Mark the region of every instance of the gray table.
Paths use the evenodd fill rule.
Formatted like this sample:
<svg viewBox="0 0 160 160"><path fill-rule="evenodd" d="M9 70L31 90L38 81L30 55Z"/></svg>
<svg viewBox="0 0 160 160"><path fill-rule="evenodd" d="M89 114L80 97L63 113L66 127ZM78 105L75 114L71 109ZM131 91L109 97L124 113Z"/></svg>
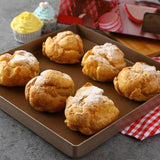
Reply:
<svg viewBox="0 0 160 160"><path fill-rule="evenodd" d="M54 147L25 127L17 121L4 112L0 110L0 160L51 160L55 159L59 160L63 159L71 159L65 155ZM111 160L160 160L160 135L153 136L143 141L140 141L130 137L118 133L110 139L89 153L81 159L100 160L106 160L104 159ZM0 0L0 53L15 47L22 45L15 41L10 27L10 23L13 17L26 10L32 12L36 8L40 1L41 0ZM49 0L48 2L52 3L52 5L57 12L59 4L59 0ZM64 26L59 24L58 29Z"/></svg>

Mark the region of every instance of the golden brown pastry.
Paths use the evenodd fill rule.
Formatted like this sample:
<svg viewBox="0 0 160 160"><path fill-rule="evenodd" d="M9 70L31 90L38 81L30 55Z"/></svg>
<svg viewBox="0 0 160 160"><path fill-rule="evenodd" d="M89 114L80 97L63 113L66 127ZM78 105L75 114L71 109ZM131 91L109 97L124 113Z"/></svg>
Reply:
<svg viewBox="0 0 160 160"><path fill-rule="evenodd" d="M160 71L156 71L156 68L153 66L147 65L146 63L140 62L136 62L133 66L127 67L123 69L122 70L118 75L118 76L114 78L114 86L116 90L119 94L128 98L132 100L139 101L145 101L151 98L157 94L160 93Z"/></svg>
<svg viewBox="0 0 160 160"><path fill-rule="evenodd" d="M114 121L118 119L119 112L118 108L114 105L113 101L106 96L102 95L103 93L103 89L97 87L92 85L91 83L86 83L85 85L78 90L77 91L74 97L70 96L68 97L66 101L65 116L66 118L65 122L68 127L72 130L75 131L79 131L83 134L87 135L91 135L99 131Z"/></svg>
<svg viewBox="0 0 160 160"><path fill-rule="evenodd" d="M36 110L40 111L53 112L57 112L61 110L65 107L67 97L71 95L74 90L74 83L70 76L66 74L59 71L49 69L42 72L41 72L40 76L38 76L34 78L28 82L25 88L25 97L28 102L29 100L30 105Z"/></svg>
<svg viewBox="0 0 160 160"><path fill-rule="evenodd" d="M51 61L54 61L58 63L65 64L70 64L79 63L81 58L82 57L84 53L83 48L83 44L81 39L79 35L72 33L74 32L68 31L64 31L59 33L54 37L52 38L50 37L49 36L43 44L43 50L42 48L43 55L47 56Z"/></svg>
<svg viewBox="0 0 160 160"><path fill-rule="evenodd" d="M25 86L28 81L39 74L40 70L39 67L39 63L35 56L31 53L24 50L16 50L12 56L10 53L6 53L0 56L0 85L7 86Z"/></svg>
<svg viewBox="0 0 160 160"><path fill-rule="evenodd" d="M124 55L123 53L117 46L110 43L106 43L103 45L97 45L95 46L90 50L86 52L82 60L81 65L83 66L82 71L84 74L88 76L94 80L103 82L108 81L112 81L114 77L118 74L120 70L126 66L126 64L124 60Z"/></svg>

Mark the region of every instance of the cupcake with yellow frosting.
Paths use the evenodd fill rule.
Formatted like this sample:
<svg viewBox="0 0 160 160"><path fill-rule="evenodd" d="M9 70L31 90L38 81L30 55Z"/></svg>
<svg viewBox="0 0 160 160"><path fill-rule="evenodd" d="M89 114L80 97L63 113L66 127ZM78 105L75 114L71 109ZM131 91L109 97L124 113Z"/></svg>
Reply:
<svg viewBox="0 0 160 160"><path fill-rule="evenodd" d="M43 26L43 22L36 16L33 13L25 11L26 12L23 12L14 18L11 23L11 27L13 31L13 33L15 37L16 41L24 43L28 42L37 38L40 37L41 33L41 30Z"/></svg>

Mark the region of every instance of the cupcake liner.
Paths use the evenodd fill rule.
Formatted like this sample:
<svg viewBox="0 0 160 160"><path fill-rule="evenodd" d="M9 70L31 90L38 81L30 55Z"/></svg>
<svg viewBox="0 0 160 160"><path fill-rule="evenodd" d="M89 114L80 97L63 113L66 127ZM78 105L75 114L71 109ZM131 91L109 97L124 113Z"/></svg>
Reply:
<svg viewBox="0 0 160 160"><path fill-rule="evenodd" d="M23 34L17 32L13 30L13 34L16 41L23 43L26 43L40 37L41 35L41 30L43 29L40 29L36 31L31 33Z"/></svg>
<svg viewBox="0 0 160 160"><path fill-rule="evenodd" d="M57 25L57 21L55 20L42 20L43 24L44 24L42 30L42 31L43 34L47 34L52 32L56 30Z"/></svg>

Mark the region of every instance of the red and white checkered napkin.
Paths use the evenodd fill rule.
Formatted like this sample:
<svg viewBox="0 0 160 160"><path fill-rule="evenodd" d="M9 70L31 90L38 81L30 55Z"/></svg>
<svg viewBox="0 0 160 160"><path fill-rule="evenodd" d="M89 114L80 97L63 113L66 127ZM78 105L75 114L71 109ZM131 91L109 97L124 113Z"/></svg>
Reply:
<svg viewBox="0 0 160 160"><path fill-rule="evenodd" d="M143 116L139 119L131 124L120 132L123 134L128 135L136 138L142 140L146 138L157 134L160 133L160 105L159 105L156 107L147 114ZM154 60L156 60L160 62L160 57L153 57Z"/></svg>
<svg viewBox="0 0 160 160"><path fill-rule="evenodd" d="M154 109L152 110L147 114L143 116L139 119L131 124L120 132L123 134L128 135L136 138L142 140L146 138L157 134L160 133L160 105L158 106Z"/></svg>

